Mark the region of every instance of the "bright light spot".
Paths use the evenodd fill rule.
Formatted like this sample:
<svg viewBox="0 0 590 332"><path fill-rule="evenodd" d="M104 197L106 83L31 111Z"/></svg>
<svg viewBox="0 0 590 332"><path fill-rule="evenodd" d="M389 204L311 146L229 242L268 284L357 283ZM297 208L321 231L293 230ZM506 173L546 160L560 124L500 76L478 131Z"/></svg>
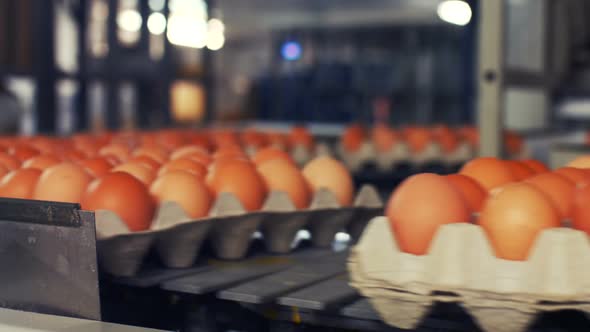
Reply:
<svg viewBox="0 0 590 332"><path fill-rule="evenodd" d="M138 11L129 9L120 12L117 16L117 25L123 30L131 32L136 32L140 30L142 23L142 18Z"/></svg>
<svg viewBox="0 0 590 332"><path fill-rule="evenodd" d="M153 11L160 11L164 9L165 1L166 0L149 0L148 4L150 9Z"/></svg>
<svg viewBox="0 0 590 332"><path fill-rule="evenodd" d="M206 18L207 16L207 5L205 1L201 0L196 1L194 0L170 0L168 5L170 12L174 14L179 13L190 13L193 15Z"/></svg>
<svg viewBox="0 0 590 332"><path fill-rule="evenodd" d="M213 32L212 31L223 33L225 31L225 27L224 23L220 20L215 18L213 18L208 21L208 28L209 32Z"/></svg>
<svg viewBox="0 0 590 332"><path fill-rule="evenodd" d="M177 14L173 14L169 17L168 24L167 36L170 42L175 45L196 48L204 48L207 44L207 21L202 19L197 18L193 15L187 15L179 13Z"/></svg>
<svg viewBox="0 0 590 332"><path fill-rule="evenodd" d="M223 33L217 32L209 32L207 38L207 48L213 51L214 51L218 50L222 48L225 42L225 38Z"/></svg>
<svg viewBox="0 0 590 332"><path fill-rule="evenodd" d="M285 60L292 61L297 60L301 57L302 49L301 45L297 42L293 41L288 42L284 43L281 49L281 54Z"/></svg>
<svg viewBox="0 0 590 332"><path fill-rule="evenodd" d="M467 24L471 21L472 15L472 11L470 7L466 2L458 0L448 0L439 4L437 9L437 13L440 19L449 23L457 25L463 26Z"/></svg>
<svg viewBox="0 0 590 332"><path fill-rule="evenodd" d="M346 233L342 232L337 232L335 236L335 240L338 242L346 242L350 241L350 235Z"/></svg>
<svg viewBox="0 0 590 332"><path fill-rule="evenodd" d="M148 17L147 26L151 34L158 35L163 34L166 29L166 19L164 15L162 13L156 12L157 13L153 13Z"/></svg>

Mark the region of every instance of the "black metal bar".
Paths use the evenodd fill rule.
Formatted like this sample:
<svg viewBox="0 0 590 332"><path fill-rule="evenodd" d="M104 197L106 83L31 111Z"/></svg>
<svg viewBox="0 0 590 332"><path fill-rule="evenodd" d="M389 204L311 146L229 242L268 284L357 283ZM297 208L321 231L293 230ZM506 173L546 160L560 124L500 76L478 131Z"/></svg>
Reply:
<svg viewBox="0 0 590 332"><path fill-rule="evenodd" d="M80 131L88 129L88 106L87 102L88 84L87 69L88 49L87 45L88 23L88 0L79 0L79 6L77 9L77 20L79 28L78 33L78 62L79 66L78 75L79 79L78 81L79 87L76 102L76 130Z"/></svg>
<svg viewBox="0 0 590 332"><path fill-rule="evenodd" d="M117 129L119 126L119 101L118 86L119 82L115 77L114 71L116 67L116 62L120 55L120 49L117 34L116 18L118 11L118 0L108 0L109 14L107 20L107 40L109 49L107 58L105 62L106 64L107 78L105 82L107 90L107 100L106 119L105 123L109 129Z"/></svg>
<svg viewBox="0 0 590 332"><path fill-rule="evenodd" d="M163 120L161 125L165 126L170 124L172 119L171 110L171 87L172 81L177 69L172 60L173 47L166 35L168 31L164 31L164 54L161 62L162 76L160 82L161 91L163 91L159 110L162 114L162 116L157 118L162 118ZM170 14L169 5L169 1L165 0L165 4L163 12L164 16L168 19Z"/></svg>
<svg viewBox="0 0 590 332"><path fill-rule="evenodd" d="M79 227L81 223L79 214L80 206L77 204L28 200L4 198L0 198L0 221L14 221L28 223L55 225L63 227Z"/></svg>
<svg viewBox="0 0 590 332"><path fill-rule="evenodd" d="M2 268L0 275L0 306L12 309L88 319L99 320L101 315L98 291L98 283L94 215L89 212L79 212L78 227L69 227L67 216L62 219L54 215L50 211L61 211L66 207L62 204L48 203L48 205L55 204L55 209L43 213L32 201L25 204L12 200L1 200L0 211L3 215L0 221L0 264ZM28 217L24 223L14 217L10 211L20 211ZM28 213L27 206L31 209Z"/></svg>
<svg viewBox="0 0 590 332"><path fill-rule="evenodd" d="M55 80L54 37L54 1L35 1L33 4L33 17L32 22L37 22L34 26L34 43L33 47L34 61L34 70L37 83L35 110L36 116L35 127L38 132L50 133L55 132L56 126L56 97Z"/></svg>

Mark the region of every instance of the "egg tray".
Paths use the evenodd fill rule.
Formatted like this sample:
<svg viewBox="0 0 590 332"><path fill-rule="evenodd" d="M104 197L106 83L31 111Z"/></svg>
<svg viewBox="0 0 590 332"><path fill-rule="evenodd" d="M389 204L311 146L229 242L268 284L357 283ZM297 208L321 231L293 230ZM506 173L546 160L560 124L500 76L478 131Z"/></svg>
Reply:
<svg viewBox="0 0 590 332"><path fill-rule="evenodd" d="M450 154L444 154L439 145L435 143L429 144L422 152L413 154L405 142L395 143L389 151L379 152L371 142L365 141L358 150L354 152L346 151L341 145L337 145L336 150L338 156L347 166L352 172L356 172L360 170L367 164L374 164L379 171L386 172L396 168L397 165L408 163L414 167L419 168L429 164L441 164L445 166L451 167L462 164L475 156L473 149L466 143L460 144L456 150Z"/></svg>
<svg viewBox="0 0 590 332"><path fill-rule="evenodd" d="M234 260L243 258L246 254L254 234L258 229L262 233L267 250L271 253L283 254L290 252L297 232L305 227L312 235L312 245L319 247L330 247L337 232L347 229L352 239L358 239L369 220L382 213L383 204L374 187L366 185L357 194L354 203L351 207L341 207L332 191L321 190L316 193L309 208L298 211L286 193L280 192L271 192L261 210L256 212L246 212L237 198L231 193L222 193L214 204L208 217L195 220L188 217L176 202L162 202L150 230L132 233L115 213L104 210L96 210L96 218L98 257L102 267L107 273L118 276L132 276L137 273L149 252L153 248L164 266L171 268L186 268L192 266L198 257L203 244L207 239L212 246L213 252L218 258Z"/></svg>
<svg viewBox="0 0 590 332"><path fill-rule="evenodd" d="M402 328L415 328L437 302L453 302L462 306L473 316L484 331L520 332L525 330L540 313L568 309L590 313L590 245L584 232L566 228L549 229L542 232L533 246L529 258L525 261L510 261L497 258L481 227L473 224L449 224L441 227L435 237L428 254L420 256L404 253L399 250L391 230L388 219L380 216L370 222L358 243L351 251L348 266L351 277L351 284L370 300L385 322L390 325Z"/></svg>

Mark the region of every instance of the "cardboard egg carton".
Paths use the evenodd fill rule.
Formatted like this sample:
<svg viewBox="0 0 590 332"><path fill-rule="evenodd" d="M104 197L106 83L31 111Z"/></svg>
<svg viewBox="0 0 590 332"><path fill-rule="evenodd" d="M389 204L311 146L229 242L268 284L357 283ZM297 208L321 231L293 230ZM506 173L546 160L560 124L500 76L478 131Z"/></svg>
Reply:
<svg viewBox="0 0 590 332"><path fill-rule="evenodd" d="M434 239L428 254L420 256L404 253L399 250L386 217L377 217L369 223L358 244L352 250L348 265L351 276L351 284L370 300L385 322L390 325L402 328L415 328L431 309L435 302L452 302L460 304L473 316L484 331L520 332L525 331L535 317L542 312L569 309L590 312L590 246L586 233L566 228L556 228L543 231L535 243L527 261L512 261L496 258L482 227L466 223L445 225L441 227Z"/></svg>
<svg viewBox="0 0 590 332"><path fill-rule="evenodd" d="M255 232L260 230L263 235L267 250L272 253L284 254L290 252L297 232L306 227L312 235L312 245L319 247L330 247L336 233L347 228L352 238L357 239L370 219L382 213L383 204L375 189L370 186L363 186L356 196L354 203L351 207L341 207L332 191L319 190L314 196L309 208L301 210L297 209L285 192L270 192L261 211L247 212L236 197L230 193L222 193L214 203L208 217L194 220L188 217L177 203L165 202L160 205L155 218L149 230L137 232L130 232L125 223L113 212L101 210L95 212L99 259L104 270L112 275L129 276L137 273L149 251L154 248L164 266L172 268L185 268L194 265L205 239L209 241L216 256L222 259L241 259L246 255Z"/></svg>
<svg viewBox="0 0 590 332"><path fill-rule="evenodd" d="M358 150L353 152L347 151L340 145L336 146L337 154L352 172L357 172L365 165L369 163L374 163L380 171L389 172L401 163L408 163L415 167L420 167L430 163L439 163L449 166L457 165L469 160L474 157L474 152L467 143L461 143L454 152L449 154L445 154L437 143L431 143L422 151L418 153L412 153L405 142L399 142L393 145L389 151L378 151L370 141L365 141Z"/></svg>

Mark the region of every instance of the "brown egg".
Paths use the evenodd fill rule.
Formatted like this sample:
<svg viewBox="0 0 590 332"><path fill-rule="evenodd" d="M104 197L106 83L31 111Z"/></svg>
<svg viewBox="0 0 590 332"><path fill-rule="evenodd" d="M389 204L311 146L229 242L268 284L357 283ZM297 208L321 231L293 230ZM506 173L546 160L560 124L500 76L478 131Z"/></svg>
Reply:
<svg viewBox="0 0 590 332"><path fill-rule="evenodd" d="M289 141L292 146L296 146L299 145L303 146L308 149L312 149L314 145L314 139L310 132L304 127L293 127L289 133Z"/></svg>
<svg viewBox="0 0 590 332"><path fill-rule="evenodd" d="M143 155L141 156L136 156L129 159L128 162L137 162L145 165L153 169L153 170L157 170L161 167L161 163L158 162L150 157L146 156L147 155Z"/></svg>
<svg viewBox="0 0 590 332"><path fill-rule="evenodd" d="M113 172L93 181L88 187L81 199L81 205L83 209L92 211L101 210L108 210L117 214L127 225L131 231L140 231L149 229L155 212L155 203L146 186L134 177L124 172Z"/></svg>
<svg viewBox="0 0 590 332"><path fill-rule="evenodd" d="M6 153L0 153L0 164L4 166L10 170L14 170L20 167L21 163L19 160L12 156Z"/></svg>
<svg viewBox="0 0 590 332"><path fill-rule="evenodd" d="M342 206L347 206L353 203L352 202L354 193L354 185L351 174L341 162L329 157L317 157L305 165L303 170L303 174L311 188L315 192L321 189L328 189L335 195Z"/></svg>
<svg viewBox="0 0 590 332"><path fill-rule="evenodd" d="M42 171L35 169L19 169L6 174L0 181L0 197L4 197L26 199L31 199L36 185Z"/></svg>
<svg viewBox="0 0 590 332"><path fill-rule="evenodd" d="M170 156L170 160L174 160L182 158L190 155L197 154L201 154L208 155L208 151L200 146L190 145L189 146L185 146L174 150Z"/></svg>
<svg viewBox="0 0 590 332"><path fill-rule="evenodd" d="M216 197L223 192L233 193L239 199L243 206L248 211L252 211L260 209L266 197L266 187L261 177L252 164L247 161L235 160L227 160L222 163L216 163L211 167L206 179L206 182L210 190L214 193Z"/></svg>
<svg viewBox="0 0 590 332"><path fill-rule="evenodd" d="M150 193L160 202L170 201L178 203L191 218L200 218L207 215L212 203L212 197L210 192L203 180L194 174L178 170L170 171L156 179L150 187Z"/></svg>
<svg viewBox="0 0 590 332"><path fill-rule="evenodd" d="M134 150L133 154L131 154L135 157L140 156L146 156L151 158L155 160L161 164L165 163L168 159L169 154L167 150L163 148L155 147L141 147L141 148Z"/></svg>
<svg viewBox="0 0 590 332"><path fill-rule="evenodd" d="M79 203L82 195L93 178L83 167L69 162L65 162L45 169L41 175L35 188L33 195L33 199L49 201Z"/></svg>
<svg viewBox="0 0 590 332"><path fill-rule="evenodd" d="M87 159L87 155L82 152L75 149L68 149L60 153L60 157L64 160L66 161L77 162Z"/></svg>
<svg viewBox="0 0 590 332"><path fill-rule="evenodd" d="M256 165L260 165L265 162L271 160L278 159L282 159L287 161L295 165L294 161L288 153L282 150L275 147L269 147L258 150L253 157L252 160Z"/></svg>
<svg viewBox="0 0 590 332"><path fill-rule="evenodd" d="M101 157L92 158L80 161L79 164L86 169L89 173L95 177L100 177L106 174L113 168L113 164L105 158Z"/></svg>
<svg viewBox="0 0 590 332"><path fill-rule="evenodd" d="M12 147L8 149L8 153L13 156L18 160L22 162L35 156L40 154L40 151L28 145L21 144L21 145L12 146Z"/></svg>
<svg viewBox="0 0 590 332"><path fill-rule="evenodd" d="M0 179L10 172L11 171L7 168L1 165L0 166Z"/></svg>
<svg viewBox="0 0 590 332"><path fill-rule="evenodd" d="M185 171L191 173L197 176L203 180L207 173L207 168L200 163L191 159L183 158L179 159L173 160L162 166L158 172L158 177L171 171L178 171L176 170Z"/></svg>
<svg viewBox="0 0 590 332"><path fill-rule="evenodd" d="M50 167L61 163L60 159L53 155L38 155L27 160L22 164L22 168L33 168L38 169L42 171Z"/></svg>
<svg viewBox="0 0 590 332"><path fill-rule="evenodd" d="M133 176L139 180L147 186L151 184L156 177L156 172L150 167L138 162L128 162L117 166L112 169L111 172L124 172L129 174Z"/></svg>
<svg viewBox="0 0 590 332"><path fill-rule="evenodd" d="M130 156L130 150L128 146L124 144L120 143L116 144L107 145L99 150L99 155L104 157L107 156L113 156L117 158L120 162L126 161Z"/></svg>
<svg viewBox="0 0 590 332"><path fill-rule="evenodd" d="M269 191L281 191L287 193L291 200L298 209L303 209L309 206L311 195L308 185L300 170L292 163L287 160L279 158L279 159L268 160L257 167L258 171L262 177Z"/></svg>
<svg viewBox="0 0 590 332"><path fill-rule="evenodd" d="M221 147L213 154L213 158L214 160L223 158L232 157L237 158L241 157L243 158L247 158L247 155L245 153L239 146L229 145L230 146L225 146Z"/></svg>

